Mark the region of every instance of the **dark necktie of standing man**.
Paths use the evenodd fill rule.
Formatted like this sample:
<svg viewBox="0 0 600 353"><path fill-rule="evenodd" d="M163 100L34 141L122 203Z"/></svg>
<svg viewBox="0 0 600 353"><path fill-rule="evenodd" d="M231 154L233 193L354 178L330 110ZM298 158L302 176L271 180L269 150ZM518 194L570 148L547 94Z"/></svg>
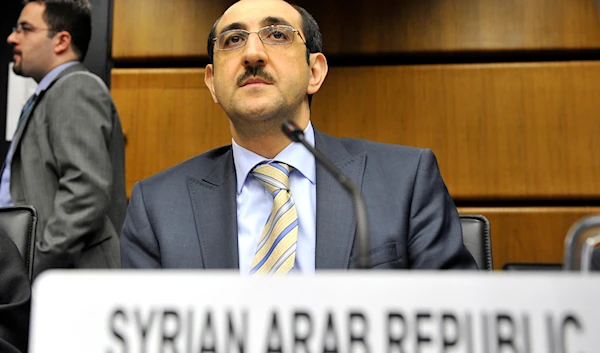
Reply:
<svg viewBox="0 0 600 353"><path fill-rule="evenodd" d="M6 166L7 160L12 160L12 153L14 138L19 127L21 123L25 117L29 112L33 106L34 103L37 97L37 96L34 92L29 98L24 105L19 118L13 139L9 148L8 154L2 163L0 170L0 175L4 173L4 170Z"/></svg>
<svg viewBox="0 0 600 353"><path fill-rule="evenodd" d="M26 102L23 108L20 116L18 121L17 128L17 130L21 123L24 118L28 113L30 111L37 96L35 93L34 94L30 96L30 97Z"/></svg>

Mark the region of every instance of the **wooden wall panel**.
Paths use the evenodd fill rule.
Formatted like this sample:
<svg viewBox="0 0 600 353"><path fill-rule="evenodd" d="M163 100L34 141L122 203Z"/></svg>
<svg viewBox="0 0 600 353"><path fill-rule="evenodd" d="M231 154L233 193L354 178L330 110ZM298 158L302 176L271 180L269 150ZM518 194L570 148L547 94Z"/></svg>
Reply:
<svg viewBox="0 0 600 353"><path fill-rule="evenodd" d="M423 0L378 1L350 0L334 0L328 1L307 0L297 2L311 11L322 27L326 54L433 52L531 50L600 49L600 25L595 0ZM152 58L197 58L206 56L206 39L213 23L233 1L225 0L114 0L113 59L118 60Z"/></svg>
<svg viewBox="0 0 600 353"><path fill-rule="evenodd" d="M457 51L522 50L600 48L600 24L595 0L413 0L385 1L344 0L320 1L308 0L303 2L321 25L326 52L332 54L418 52Z"/></svg>
<svg viewBox="0 0 600 353"><path fill-rule="evenodd" d="M444 178L454 199L537 199L600 198L600 157L600 62L563 62L559 63L538 63L360 67L332 68L322 88L314 97L312 120L317 128L337 136L360 137L385 142L431 148L436 154Z"/></svg>
<svg viewBox="0 0 600 353"><path fill-rule="evenodd" d="M334 68L320 93L315 96L312 120L319 129L338 135L358 136L388 142L428 146L436 152L445 179L453 196L494 200L506 197L549 197L559 195L598 195L598 160L593 156L599 149L594 137L598 135L598 104L600 77L599 65L592 63L562 63L558 64L504 65L490 65L359 68ZM126 154L126 176L128 195L135 182L209 149L230 143L228 119L218 105L214 104L204 84L203 69L114 69L112 73L112 93L121 117L127 139ZM484 214L491 222L495 267L499 269L505 262L561 262L564 239L570 226L585 215L600 212L600 207L505 207L463 208L458 212Z"/></svg>
<svg viewBox="0 0 600 353"><path fill-rule="evenodd" d="M114 60L131 60L149 58L186 58L206 56L207 37L213 24L233 1L228 0L114 0L113 11L113 31L112 54Z"/></svg>
<svg viewBox="0 0 600 353"><path fill-rule="evenodd" d="M324 85L313 101L313 122L317 128L333 135L359 137L385 142L431 148L436 154L442 173L454 199L503 199L600 198L600 160L596 156L600 148L600 103L600 62L567 63L462 65L390 67L349 67L332 69ZM227 118L218 105L213 103L203 81L203 69L141 70L116 68L113 72L113 92L128 138L128 181L137 180L210 148L229 142Z"/></svg>
<svg viewBox="0 0 600 353"><path fill-rule="evenodd" d="M491 228L493 257L495 269L500 269L505 263L514 262L559 263L563 262L564 241L570 227L577 221L587 215L600 213L600 207L509 207L505 208L495 207L487 207L483 208L459 208L460 214L482 214L489 219Z"/></svg>
<svg viewBox="0 0 600 353"><path fill-rule="evenodd" d="M196 69L112 69L112 94L120 116L127 141L126 148L126 187L129 196L134 183L200 153L215 147L231 143L228 119L220 107L212 101L210 94L203 81L204 70Z"/></svg>

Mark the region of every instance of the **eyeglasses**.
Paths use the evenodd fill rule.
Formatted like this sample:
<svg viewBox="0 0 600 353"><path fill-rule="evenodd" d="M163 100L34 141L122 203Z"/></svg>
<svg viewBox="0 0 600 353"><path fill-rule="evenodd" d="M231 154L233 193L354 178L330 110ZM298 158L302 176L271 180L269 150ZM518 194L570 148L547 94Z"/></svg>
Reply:
<svg viewBox="0 0 600 353"><path fill-rule="evenodd" d="M36 28L31 26L27 24L20 23L16 25L16 26L12 28L12 32L15 33L20 34L24 33L25 34L32 32L34 32L44 30L52 30L49 28Z"/></svg>
<svg viewBox="0 0 600 353"><path fill-rule="evenodd" d="M251 33L256 33L264 44L271 45L283 45L292 44L294 37L294 33L298 33L304 44L306 43L299 31L288 25L271 25L252 32L241 29L236 29L223 32L212 40L217 43L218 50L224 51L237 49L245 46Z"/></svg>

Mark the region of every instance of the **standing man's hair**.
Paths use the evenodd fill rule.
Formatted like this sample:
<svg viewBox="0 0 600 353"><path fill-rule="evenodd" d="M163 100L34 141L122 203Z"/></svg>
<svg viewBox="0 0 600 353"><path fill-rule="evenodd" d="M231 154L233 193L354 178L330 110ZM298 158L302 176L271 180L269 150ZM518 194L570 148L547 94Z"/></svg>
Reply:
<svg viewBox="0 0 600 353"><path fill-rule="evenodd" d="M64 31L70 32L71 37L71 46L80 61L84 61L88 49L91 36L91 5L89 0L24 0L25 4L33 2L45 4L44 19L50 29L47 34L51 37L59 32Z"/></svg>

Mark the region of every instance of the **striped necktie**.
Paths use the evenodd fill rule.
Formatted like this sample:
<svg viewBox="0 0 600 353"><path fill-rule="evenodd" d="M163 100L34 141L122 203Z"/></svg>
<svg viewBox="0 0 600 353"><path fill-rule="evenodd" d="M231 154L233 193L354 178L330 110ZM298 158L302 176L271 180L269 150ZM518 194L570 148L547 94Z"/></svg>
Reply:
<svg viewBox="0 0 600 353"><path fill-rule="evenodd" d="M291 167L283 163L276 162L269 164L259 164L251 173L262 183L273 196L273 206L259 241L250 272L252 274L258 273L267 274L279 273L284 274L288 273L293 269L296 255L296 246L298 235L298 218L295 204L291 196L289 185L289 176Z"/></svg>

